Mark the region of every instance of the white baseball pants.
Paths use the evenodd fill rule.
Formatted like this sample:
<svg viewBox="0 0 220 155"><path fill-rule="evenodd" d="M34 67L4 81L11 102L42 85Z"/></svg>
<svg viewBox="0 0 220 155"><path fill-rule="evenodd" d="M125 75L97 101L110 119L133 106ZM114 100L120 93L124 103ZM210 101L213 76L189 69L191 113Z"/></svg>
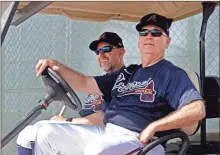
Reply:
<svg viewBox="0 0 220 155"><path fill-rule="evenodd" d="M40 121L34 125L26 127L19 135L16 143L24 147L31 148L30 142L35 140L35 155L124 155L138 148L142 148L143 146L138 138L139 134L131 131L122 127L112 124L107 124L106 127L94 126L88 125L74 124L70 122L52 121ZM146 154L148 155L165 155L165 151L163 146L159 145ZM138 152L131 154L134 155L138 153Z"/></svg>

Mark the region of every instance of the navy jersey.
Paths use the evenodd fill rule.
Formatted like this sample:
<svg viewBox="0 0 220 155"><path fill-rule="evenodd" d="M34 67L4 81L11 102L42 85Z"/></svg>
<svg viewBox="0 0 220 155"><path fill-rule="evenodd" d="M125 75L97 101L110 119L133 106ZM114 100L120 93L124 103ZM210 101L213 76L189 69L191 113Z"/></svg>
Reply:
<svg viewBox="0 0 220 155"><path fill-rule="evenodd" d="M111 99L111 101L105 113L104 123L112 123L123 127L133 131L140 132L148 125L152 122L164 117L165 116L192 101L202 99L202 98L187 75L184 70L175 66L170 62L164 59L156 64L148 67L143 67L141 65L134 67L133 72L129 72L127 67L122 71L118 71L107 74L103 76L96 76L95 79L106 100Z"/></svg>
<svg viewBox="0 0 220 155"><path fill-rule="evenodd" d="M105 111L105 106L108 104L102 102L106 102L103 99L103 97L99 95L88 95L88 97L87 98L83 109L79 111L79 115L82 117L84 117L92 114L96 112L103 111Z"/></svg>
<svg viewBox="0 0 220 155"><path fill-rule="evenodd" d="M79 111L79 115L82 117L84 117L92 114L96 112L102 111L105 112L112 98L111 96L108 96L108 98L102 97L104 96L96 95L88 95L87 99L86 100L85 105L83 109ZM125 67L124 65L119 71L123 70Z"/></svg>

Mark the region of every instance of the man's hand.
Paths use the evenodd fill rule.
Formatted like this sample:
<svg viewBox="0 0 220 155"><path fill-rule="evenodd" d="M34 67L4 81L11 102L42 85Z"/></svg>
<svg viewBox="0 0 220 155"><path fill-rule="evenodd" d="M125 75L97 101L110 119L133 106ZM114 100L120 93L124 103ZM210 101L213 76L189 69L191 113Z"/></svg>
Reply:
<svg viewBox="0 0 220 155"><path fill-rule="evenodd" d="M151 124L147 127L140 133L139 138L142 144L146 144L150 142L152 139L152 138L154 135L156 131L156 127L153 123Z"/></svg>
<svg viewBox="0 0 220 155"><path fill-rule="evenodd" d="M63 116L55 116L50 119L51 120L55 120L62 121L66 121L66 119L68 119Z"/></svg>
<svg viewBox="0 0 220 155"><path fill-rule="evenodd" d="M35 68L36 68L36 76L42 75L42 72L46 69L44 68L49 67L56 71L58 71L62 65L62 64L55 60L47 59L40 59L37 64Z"/></svg>

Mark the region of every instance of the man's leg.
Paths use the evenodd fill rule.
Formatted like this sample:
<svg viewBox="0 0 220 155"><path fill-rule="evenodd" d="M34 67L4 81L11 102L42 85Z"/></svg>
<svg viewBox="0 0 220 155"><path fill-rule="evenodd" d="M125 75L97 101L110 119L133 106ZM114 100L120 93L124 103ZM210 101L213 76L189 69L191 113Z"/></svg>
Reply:
<svg viewBox="0 0 220 155"><path fill-rule="evenodd" d="M20 132L17 139L17 145L19 146L18 149L21 148L33 149L31 147L31 141L34 141L36 136L37 130L37 128L33 125L29 125Z"/></svg>
<svg viewBox="0 0 220 155"><path fill-rule="evenodd" d="M84 151L84 155L121 155L123 154L124 155L129 153L139 148L143 148L143 146L138 138L139 134L128 130L124 128L111 124L107 124L105 131L105 133L100 139L96 139L96 141L94 142L90 141L88 145L86 146ZM164 148L160 145L150 151L147 155L165 155L165 153ZM135 152L131 155L134 155L138 153L139 152Z"/></svg>
<svg viewBox="0 0 220 155"><path fill-rule="evenodd" d="M18 155L32 155L32 149L30 149L23 147L19 145L17 145L18 153Z"/></svg>
<svg viewBox="0 0 220 155"><path fill-rule="evenodd" d="M17 139L17 143L18 155L32 155L32 146L35 143L33 142L31 146L31 141L33 141L34 141L36 136L37 131L37 127L33 125L29 125L20 132Z"/></svg>
<svg viewBox="0 0 220 155"><path fill-rule="evenodd" d="M42 120L44 121L40 121L34 124L35 125L30 125L23 129L19 134L17 140L18 155L32 155L34 150L33 151L34 146L34 142L36 137L37 131L41 126L45 124L58 122L58 121Z"/></svg>
<svg viewBox="0 0 220 155"><path fill-rule="evenodd" d="M163 146L161 145L159 145L149 151L146 155L165 155L165 150Z"/></svg>
<svg viewBox="0 0 220 155"><path fill-rule="evenodd" d="M84 148L90 140L99 139L104 133L104 128L99 126L83 125L76 124L70 123L52 123L41 126L38 131L35 142L35 155L53 155L57 154L66 155L83 155L84 153Z"/></svg>

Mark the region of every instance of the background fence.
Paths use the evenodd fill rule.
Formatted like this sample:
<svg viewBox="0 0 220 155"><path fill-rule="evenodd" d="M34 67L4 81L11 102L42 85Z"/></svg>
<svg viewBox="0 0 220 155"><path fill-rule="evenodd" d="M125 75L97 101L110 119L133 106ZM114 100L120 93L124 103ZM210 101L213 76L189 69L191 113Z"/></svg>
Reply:
<svg viewBox="0 0 220 155"><path fill-rule="evenodd" d="M40 78L36 78L35 73L35 65L40 58L52 58L62 62L67 65L89 75L98 75L103 73L99 66L95 54L87 48L91 41L98 38L104 31L110 31L117 32L123 38L126 51L125 58L125 64L128 65L132 63L140 63L140 56L138 48L138 34L134 26L138 23L131 22L111 21L104 23L94 22L76 21L70 20L62 16L58 16L41 14L37 14L32 17L17 27L10 27L2 48L2 95L2 109L1 113L2 129L2 137L23 117L28 113L30 109L37 105L37 101L45 95L45 87ZM173 23L171 29L171 34L172 42L170 47L166 53L166 58L174 63L174 64L187 70L193 70L199 73L199 35L202 19L202 15L201 14ZM219 8L216 8L209 21L207 29L206 42L206 75L214 75L219 76ZM58 114L61 108L60 103L53 103L37 120L48 119L54 115ZM3 155L16 155L15 139L2 150ZM208 123L208 131L214 129L219 129L219 120L210 120ZM77 92L82 102L85 102L86 94ZM66 115L78 117L78 113L68 110Z"/></svg>

